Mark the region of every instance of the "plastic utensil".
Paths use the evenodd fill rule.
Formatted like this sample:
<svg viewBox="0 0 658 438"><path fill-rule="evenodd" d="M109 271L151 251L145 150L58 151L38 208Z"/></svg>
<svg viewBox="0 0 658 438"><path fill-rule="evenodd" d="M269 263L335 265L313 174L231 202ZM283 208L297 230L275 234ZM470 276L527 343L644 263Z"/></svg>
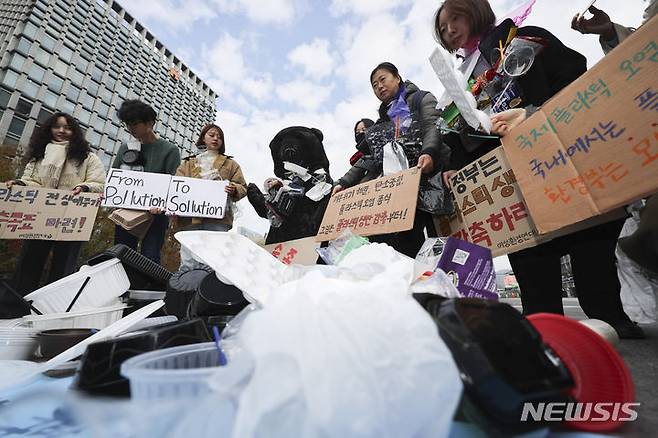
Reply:
<svg viewBox="0 0 658 438"><path fill-rule="evenodd" d="M218 328L215 324L212 329L215 344L218 351L219 359L219 365L221 366L225 366L227 362L225 355L220 344L221 340L221 336L219 332Z"/></svg>
<svg viewBox="0 0 658 438"><path fill-rule="evenodd" d="M90 276L87 276L83 283L74 297L65 311L65 313L68 313L71 309L88 283L91 278Z"/></svg>

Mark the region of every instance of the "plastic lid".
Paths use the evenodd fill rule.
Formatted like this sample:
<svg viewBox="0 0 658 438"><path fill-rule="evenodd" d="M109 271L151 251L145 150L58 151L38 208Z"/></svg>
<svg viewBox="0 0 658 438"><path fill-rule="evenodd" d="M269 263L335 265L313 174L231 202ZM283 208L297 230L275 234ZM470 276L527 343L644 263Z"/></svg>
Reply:
<svg viewBox="0 0 658 438"><path fill-rule="evenodd" d="M575 384L571 394L578 402L587 403L618 402L626 403L635 401L635 391L630 372L625 362L606 340L592 330L575 320L556 314L540 313L527 316L527 318L542 336L543 340L552 348L569 369ZM571 428L592 432L610 431L622 426L624 422L612 418L607 421L569 421L565 423ZM612 405L596 407L610 412L614 409Z"/></svg>
<svg viewBox="0 0 658 438"><path fill-rule="evenodd" d="M207 275L214 271L209 267L203 266L191 269L186 267L175 273L171 277L168 284L167 291L172 292L177 292L181 293L188 292L195 292L201 282Z"/></svg>
<svg viewBox="0 0 658 438"><path fill-rule="evenodd" d="M141 290L128 290L129 294L129 298L139 300L154 300L163 299L165 296L165 292L161 291Z"/></svg>

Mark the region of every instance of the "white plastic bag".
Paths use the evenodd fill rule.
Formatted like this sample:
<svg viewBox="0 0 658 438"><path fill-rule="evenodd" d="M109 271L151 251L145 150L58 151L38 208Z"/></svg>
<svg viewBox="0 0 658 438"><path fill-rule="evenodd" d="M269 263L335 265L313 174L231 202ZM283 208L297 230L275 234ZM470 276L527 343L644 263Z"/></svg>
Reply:
<svg viewBox="0 0 658 438"><path fill-rule="evenodd" d="M380 273L363 282L324 277L324 271L308 271L299 279L282 285L272 291L266 306L246 319L236 339L253 353L255 364L254 375L242 394L233 431L235 437L325 437L329 436L364 437L412 437L447 436L461 392L461 382L450 352L438 335L436 326L429 316L407 293L408 281L401 273L413 271L413 261L394 263L391 267L363 257L366 249L371 255L378 245L369 245L351 252L343 262L356 270L359 253L362 263L379 266Z"/></svg>
<svg viewBox="0 0 658 438"><path fill-rule="evenodd" d="M396 141L387 142L383 147L383 175L386 176L398 173L409 168L408 161L401 144Z"/></svg>

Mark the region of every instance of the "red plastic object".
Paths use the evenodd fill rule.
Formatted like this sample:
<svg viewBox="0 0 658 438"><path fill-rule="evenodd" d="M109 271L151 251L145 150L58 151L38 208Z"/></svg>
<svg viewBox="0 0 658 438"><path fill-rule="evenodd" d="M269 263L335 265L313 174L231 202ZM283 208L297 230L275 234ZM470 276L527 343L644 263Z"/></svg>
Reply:
<svg viewBox="0 0 658 438"><path fill-rule="evenodd" d="M589 403L611 402L626 403L635 401L635 389L629 369L620 355L605 339L589 328L572 319L556 314L540 313L527 316L527 318L541 335L544 341L554 350L570 371L575 384L571 394L578 402ZM602 432L614 430L622 426L624 422L612 418L607 421L566 421L566 425L574 429L591 432ZM605 409L612 412L612 405Z"/></svg>

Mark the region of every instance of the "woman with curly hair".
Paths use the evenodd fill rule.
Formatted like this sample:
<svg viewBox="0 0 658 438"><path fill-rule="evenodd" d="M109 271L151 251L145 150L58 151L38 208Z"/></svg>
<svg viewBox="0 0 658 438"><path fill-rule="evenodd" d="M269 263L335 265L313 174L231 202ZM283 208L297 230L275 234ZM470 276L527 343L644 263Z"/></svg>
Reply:
<svg viewBox="0 0 658 438"><path fill-rule="evenodd" d="M74 196L82 192L102 192L105 178L104 168L99 158L92 152L89 144L85 139L78 122L69 114L58 112L49 117L32 135L26 155L27 164L21 178L5 182L7 187L18 186L29 186L63 190L70 190ZM38 287L48 257L52 252L52 260L47 282L51 283L73 272L82 243L74 241L24 240L14 280L15 288L24 295L28 294ZM5 305L3 310L7 312L9 307L13 307L12 311L26 313L26 309L17 308L18 303L11 303L9 306Z"/></svg>

